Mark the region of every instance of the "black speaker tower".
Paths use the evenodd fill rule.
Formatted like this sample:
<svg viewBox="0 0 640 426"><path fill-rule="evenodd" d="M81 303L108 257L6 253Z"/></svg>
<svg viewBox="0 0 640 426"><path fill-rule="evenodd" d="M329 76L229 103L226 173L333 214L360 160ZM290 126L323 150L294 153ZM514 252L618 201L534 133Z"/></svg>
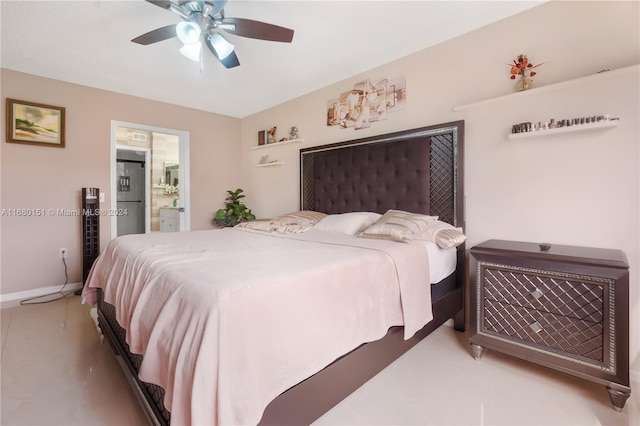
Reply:
<svg viewBox="0 0 640 426"><path fill-rule="evenodd" d="M86 283L87 278L93 263L100 253L100 236L99 221L100 217L99 204L99 188L82 188L82 250L83 262L82 266L83 270L83 288ZM82 292L82 288L74 293L79 296Z"/></svg>

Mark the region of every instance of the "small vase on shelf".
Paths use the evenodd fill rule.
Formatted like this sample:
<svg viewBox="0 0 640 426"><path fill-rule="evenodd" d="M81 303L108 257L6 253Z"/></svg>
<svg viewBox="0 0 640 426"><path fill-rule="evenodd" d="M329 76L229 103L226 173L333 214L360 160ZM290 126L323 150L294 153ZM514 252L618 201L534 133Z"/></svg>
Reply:
<svg viewBox="0 0 640 426"><path fill-rule="evenodd" d="M516 83L515 88L517 92L527 90L533 87L533 81L529 78L523 75L522 74Z"/></svg>
<svg viewBox="0 0 640 426"><path fill-rule="evenodd" d="M533 87L533 81L531 78L537 74L533 69L538 67L544 63L540 63L535 65L529 61L526 55L520 54L510 65L510 79L514 80L518 79L514 87L517 92L527 90Z"/></svg>
<svg viewBox="0 0 640 426"><path fill-rule="evenodd" d="M267 130L268 136L268 144L276 143L276 132L277 126L275 126Z"/></svg>

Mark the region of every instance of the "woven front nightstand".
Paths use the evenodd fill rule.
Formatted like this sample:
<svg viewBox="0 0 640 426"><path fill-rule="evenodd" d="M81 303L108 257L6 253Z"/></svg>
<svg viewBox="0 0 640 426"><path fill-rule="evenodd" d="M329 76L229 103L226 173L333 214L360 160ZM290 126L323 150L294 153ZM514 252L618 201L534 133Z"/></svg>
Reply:
<svg viewBox="0 0 640 426"><path fill-rule="evenodd" d="M470 281L468 287L469 294L470 340L475 358L480 359L485 348L492 349L605 385L615 409L621 411L631 392L629 385L629 303L628 296L629 276L627 259L623 251L617 250L555 245L549 246L523 242L491 240L470 248L469 265Z"/></svg>

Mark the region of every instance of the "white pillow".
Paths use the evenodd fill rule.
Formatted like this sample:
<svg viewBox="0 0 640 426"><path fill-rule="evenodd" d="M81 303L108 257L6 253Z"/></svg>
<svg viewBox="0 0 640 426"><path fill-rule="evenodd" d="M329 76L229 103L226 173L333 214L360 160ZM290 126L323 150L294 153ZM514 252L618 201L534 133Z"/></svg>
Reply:
<svg viewBox="0 0 640 426"><path fill-rule="evenodd" d="M313 228L321 231L342 233L350 235L355 235L368 227L381 217L381 214L370 212L353 212L348 213L329 215L320 220Z"/></svg>
<svg viewBox="0 0 640 426"><path fill-rule="evenodd" d="M407 242L412 240L414 236L427 229L428 224L435 222L438 218L437 216L431 216L396 210L389 210L373 224L362 232L359 236L365 238L384 239L388 239L401 242Z"/></svg>
<svg viewBox="0 0 640 426"><path fill-rule="evenodd" d="M441 248L446 249L456 247L466 241L467 238L462 231L462 228L457 228L448 223L439 220L427 225L426 229L414 236L414 240L422 240L434 242Z"/></svg>

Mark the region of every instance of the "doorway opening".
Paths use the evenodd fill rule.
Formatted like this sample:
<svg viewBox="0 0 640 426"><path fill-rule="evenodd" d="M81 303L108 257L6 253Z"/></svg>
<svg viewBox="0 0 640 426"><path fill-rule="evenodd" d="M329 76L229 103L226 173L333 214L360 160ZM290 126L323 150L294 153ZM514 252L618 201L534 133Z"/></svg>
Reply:
<svg viewBox="0 0 640 426"><path fill-rule="evenodd" d="M117 236L150 232L150 194L148 189L150 185L150 171L149 167L151 148L137 148L126 146L118 146L116 154L117 217Z"/></svg>
<svg viewBox="0 0 640 426"><path fill-rule="evenodd" d="M184 231L190 229L188 210L189 206L189 132L125 122L111 121L111 211L118 214L111 215L111 237L135 233Z"/></svg>

